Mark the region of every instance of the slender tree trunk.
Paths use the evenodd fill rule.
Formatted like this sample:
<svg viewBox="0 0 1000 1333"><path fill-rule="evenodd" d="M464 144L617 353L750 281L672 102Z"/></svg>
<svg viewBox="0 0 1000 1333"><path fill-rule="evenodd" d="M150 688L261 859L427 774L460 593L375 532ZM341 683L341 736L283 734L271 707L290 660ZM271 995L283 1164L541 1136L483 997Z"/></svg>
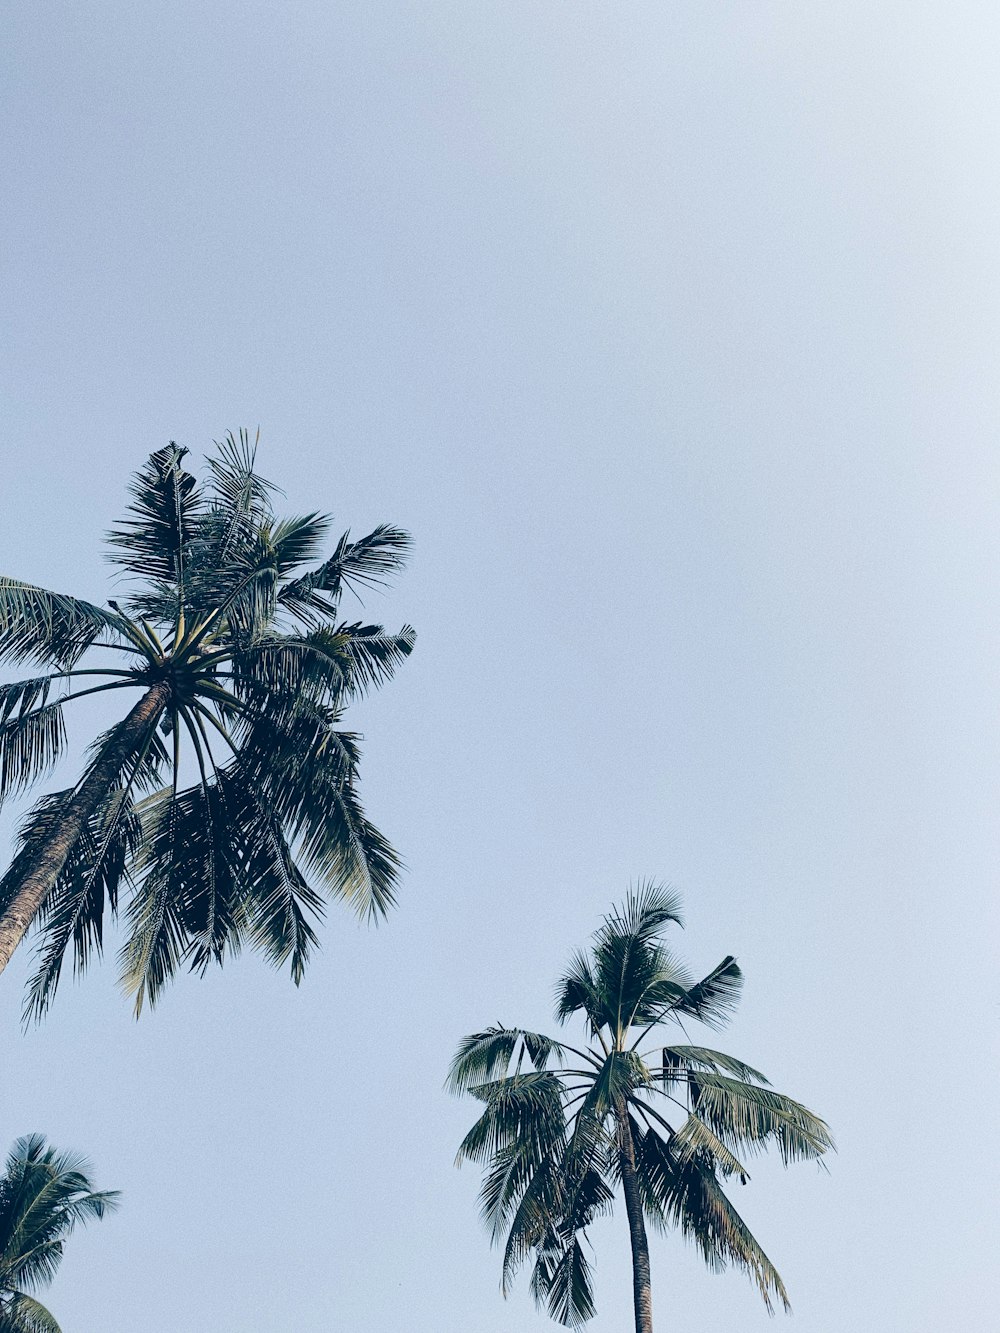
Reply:
<svg viewBox="0 0 1000 1333"><path fill-rule="evenodd" d="M650 1265L648 1243L636 1170L635 1147L626 1110L623 1106L618 1113L621 1173L630 1233L633 1273L633 1289L636 1333L653 1333Z"/></svg>
<svg viewBox="0 0 1000 1333"><path fill-rule="evenodd" d="M68 803L62 817L5 892L6 904L0 914L0 973L4 969L54 884L87 823L114 784L117 777L160 716L169 698L169 684L165 681L154 684L129 712L112 741L105 747Z"/></svg>

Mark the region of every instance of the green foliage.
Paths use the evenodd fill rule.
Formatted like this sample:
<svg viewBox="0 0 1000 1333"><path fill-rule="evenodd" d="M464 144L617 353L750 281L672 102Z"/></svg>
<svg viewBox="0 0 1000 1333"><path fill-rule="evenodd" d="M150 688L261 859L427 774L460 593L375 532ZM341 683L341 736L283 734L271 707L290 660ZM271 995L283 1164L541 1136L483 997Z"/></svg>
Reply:
<svg viewBox="0 0 1000 1333"><path fill-rule="evenodd" d="M601 925L588 952L575 955L556 988L556 1016L563 1023L577 1015L585 1021L585 1045L577 1046L516 1028L493 1027L463 1038L450 1068L449 1088L484 1102L484 1110L459 1147L458 1158L483 1165L482 1214L495 1244L503 1244L503 1291L521 1265L531 1260L530 1290L558 1323L576 1327L595 1313L590 1268L583 1242L593 1218L610 1211L626 1170L635 1178L643 1218L659 1230L676 1229L693 1242L714 1271L737 1266L754 1280L768 1309L789 1303L781 1278L722 1189L725 1181L750 1175L742 1158L774 1146L784 1162L819 1159L834 1146L827 1126L804 1106L773 1090L760 1072L730 1055L692 1043L654 1045L655 1031L661 1024L693 1019L712 1027L722 1026L735 1008L743 978L732 956L697 981L665 950L660 937L669 925L681 925L679 900L659 885L643 884Z"/></svg>
<svg viewBox="0 0 1000 1333"><path fill-rule="evenodd" d="M97 739L80 784L113 754L118 769L47 897L37 921L39 965L29 989L26 1012L38 1018L53 999L68 951L78 971L102 948L105 915L116 913L122 896L127 935L121 954L122 980L138 1006L155 1001L181 966L199 972L248 946L300 979L317 940L314 928L328 898L344 898L361 917L378 918L394 903L401 863L392 846L368 818L359 799L359 739L341 725L349 703L389 681L415 645L411 626L394 633L341 614L342 596L379 586L401 569L409 548L408 534L385 524L353 542L346 533L323 555L331 519L319 514L280 518L273 511L275 488L256 471L254 442L243 432L216 445L203 483L184 468L186 451L172 444L152 454L131 482L128 514L108 535L111 560L127 579L109 610L9 579L0 579L0 661L35 662L46 672L0 686L0 801L47 774L65 749L64 704L93 692L154 691L164 700L137 740L128 717ZM55 830L72 792L45 796L28 815L13 865L0 882L0 912Z"/></svg>
<svg viewBox="0 0 1000 1333"><path fill-rule="evenodd" d="M0 1333L60 1333L55 1317L31 1295L51 1282L62 1258L66 1239L77 1224L102 1218L117 1206L118 1192L95 1192L89 1177L89 1167L83 1159L47 1146L43 1137L36 1134L17 1140L9 1155L0 1182Z"/></svg>

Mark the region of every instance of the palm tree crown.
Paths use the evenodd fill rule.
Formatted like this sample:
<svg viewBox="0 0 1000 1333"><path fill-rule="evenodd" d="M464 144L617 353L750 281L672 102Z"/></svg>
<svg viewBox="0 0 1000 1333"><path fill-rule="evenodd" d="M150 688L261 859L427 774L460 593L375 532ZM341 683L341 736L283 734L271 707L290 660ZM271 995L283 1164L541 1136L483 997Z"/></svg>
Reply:
<svg viewBox="0 0 1000 1333"><path fill-rule="evenodd" d="M0 1180L0 1333L60 1333L59 1325L49 1311L30 1294L52 1281L62 1258L65 1240L76 1224L100 1218L117 1205L117 1191L94 1192L89 1176L89 1167L83 1159L47 1146L43 1137L37 1134L16 1140Z"/></svg>
<svg viewBox="0 0 1000 1333"><path fill-rule="evenodd" d="M743 981L735 960L730 956L696 982L667 951L659 938L667 924L681 924L679 898L658 885L637 888L597 931L591 952L578 954L556 987L556 1016L561 1023L580 1015L589 1040L578 1046L518 1028L495 1026L464 1038L450 1069L450 1088L485 1103L484 1111L459 1148L458 1159L485 1164L481 1211L495 1241L504 1245L502 1286L505 1294L519 1265L532 1258L531 1291L559 1323L576 1326L595 1313L590 1267L582 1242L592 1219L611 1210L619 1186L624 1196L632 1246L636 1331L653 1333L646 1222L661 1230L674 1227L693 1240L712 1269L735 1265L751 1275L768 1307L789 1303L782 1279L724 1192L725 1181L749 1177L746 1158L774 1145L784 1162L820 1158L833 1144L826 1124L803 1106L771 1089L760 1072L720 1051L693 1044L663 1044L660 1025L692 1019L714 1028L729 1019Z"/></svg>
<svg viewBox="0 0 1000 1333"><path fill-rule="evenodd" d="M128 580L118 599L102 607L9 578L0 579L0 661L35 663L42 673L0 687L0 801L45 775L64 752L64 705L85 695L140 691L129 713L96 740L77 784L44 797L26 819L17 856L0 884L0 969L33 920L41 927L38 970L29 988L27 1010L39 1016L54 994L68 949L79 969L101 948L105 911L117 912L122 885L128 888L127 936L121 955L123 979L140 1009L184 963L199 971L244 946L256 948L299 981L316 937L309 918L322 915L325 893L347 898L360 913L377 917L391 905L400 866L395 851L366 817L357 794L358 738L338 725L348 702L387 680L414 644L410 626L395 634L341 616L342 594L381 583L401 567L410 541L404 532L386 525L353 542L346 533L320 558L331 520L317 513L280 520L273 511L274 488L257 473L251 441L243 433L216 446L204 485L182 466L186 450L171 445L153 454L132 481L129 515L109 535L111 558Z"/></svg>

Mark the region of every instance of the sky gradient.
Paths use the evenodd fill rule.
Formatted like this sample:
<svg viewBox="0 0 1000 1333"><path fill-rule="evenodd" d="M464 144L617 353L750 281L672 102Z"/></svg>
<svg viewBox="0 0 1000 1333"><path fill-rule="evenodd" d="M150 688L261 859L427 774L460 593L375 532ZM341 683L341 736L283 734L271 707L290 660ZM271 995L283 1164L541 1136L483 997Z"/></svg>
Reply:
<svg viewBox="0 0 1000 1333"><path fill-rule="evenodd" d="M657 875L683 891L689 926L676 945L696 968L735 952L748 978L739 1017L719 1042L828 1119L840 1145L829 1174L762 1163L737 1201L791 1289L796 1333L991 1333L996 1243L998 723L1000 180L996 144L1000 16L995 5L716 3L406 0L372 4L67 4L6 5L2 75L5 490L1 571L92 599L111 596L100 536L122 510L128 473L171 438L200 453L229 428L261 426L260 468L284 488L289 513L321 508L357 533L389 520L414 533L412 568L367 610L376 619L417 626L418 648L392 684L351 716L364 735L364 799L408 864L399 910L375 932L332 907L319 954L300 990L249 956L202 981L185 977L136 1025L107 961L61 995L43 1026L20 1033L23 957L0 980L0 1148L32 1129L93 1158L98 1183L124 1191L119 1215L74 1237L48 1302L68 1333L426 1333L546 1329L522 1282L508 1302L476 1210L477 1175L451 1162L475 1109L441 1090L458 1038L494 1020L550 1028L553 980L634 878ZM775 1327L744 1277L710 1275L678 1238L653 1242L655 1326L746 1333ZM627 1232L621 1216L594 1229L599 1333L620 1333L631 1317ZM104 715L96 707L73 734L80 744Z"/></svg>

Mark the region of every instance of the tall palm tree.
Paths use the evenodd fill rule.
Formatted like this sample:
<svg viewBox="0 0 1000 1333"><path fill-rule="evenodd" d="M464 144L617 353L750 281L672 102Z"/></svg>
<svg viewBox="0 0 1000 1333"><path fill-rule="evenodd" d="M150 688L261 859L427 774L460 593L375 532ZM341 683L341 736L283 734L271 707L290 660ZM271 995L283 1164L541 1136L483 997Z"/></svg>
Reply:
<svg viewBox="0 0 1000 1333"><path fill-rule="evenodd" d="M579 1046L520 1029L496 1026L464 1038L450 1069L449 1087L486 1103L484 1112L461 1144L457 1157L487 1166L480 1201L495 1244L504 1242L502 1285L505 1295L518 1266L533 1256L531 1291L559 1323L577 1326L595 1313L590 1268L581 1240L594 1217L611 1211L619 1186L624 1197L631 1242L636 1333L653 1333L647 1221L660 1230L675 1226L695 1242L709 1266L719 1271L732 1263L753 1277L769 1310L776 1298L788 1309L787 1295L780 1276L725 1194L724 1181L749 1178L744 1159L773 1144L784 1162L819 1158L834 1145L826 1125L802 1105L770 1089L764 1075L731 1056L697 1044L662 1044L661 1025L690 1018L715 1027L729 1019L743 980L734 959L728 956L704 978L695 982L664 947L660 937L668 923L681 924L679 899L659 885L647 884L634 891L597 931L591 953L579 953L556 987L556 1017L562 1023L579 1014L585 1023L587 1041Z"/></svg>
<svg viewBox="0 0 1000 1333"><path fill-rule="evenodd" d="M355 542L342 535L324 560L320 558L331 520L318 513L280 520L273 511L274 488L257 473L250 439L243 433L215 446L204 485L182 466L186 451L173 444L152 454L132 481L129 514L109 535L111 558L128 580L118 599L104 607L8 578L0 579L0 661L34 663L41 673L0 687L0 801L46 775L65 751L64 705L85 695L131 693L135 701L116 724L97 738L76 784L42 798L24 823L18 852L0 884L0 971L33 921L40 925L39 966L28 992L27 1011L38 1017L52 998L69 948L79 969L102 947L105 911L118 911L120 888L128 886L127 937L121 956L123 979L139 1010L185 962L198 971L247 944L300 980L316 935L308 918L322 915L325 893L347 898L361 914L381 915L392 903L400 863L390 844L365 816L358 797L358 737L338 727L347 703L388 679L414 644L409 625L396 634L340 616L343 593L380 583L401 567L410 539L396 527L381 526Z"/></svg>
<svg viewBox="0 0 1000 1333"><path fill-rule="evenodd" d="M87 1163L74 1155L49 1148L41 1135L36 1134L16 1140L0 1180L0 1333L61 1333L54 1316L30 1294L51 1282L62 1258L65 1240L76 1224L100 1218L117 1206L118 1191L94 1192Z"/></svg>

